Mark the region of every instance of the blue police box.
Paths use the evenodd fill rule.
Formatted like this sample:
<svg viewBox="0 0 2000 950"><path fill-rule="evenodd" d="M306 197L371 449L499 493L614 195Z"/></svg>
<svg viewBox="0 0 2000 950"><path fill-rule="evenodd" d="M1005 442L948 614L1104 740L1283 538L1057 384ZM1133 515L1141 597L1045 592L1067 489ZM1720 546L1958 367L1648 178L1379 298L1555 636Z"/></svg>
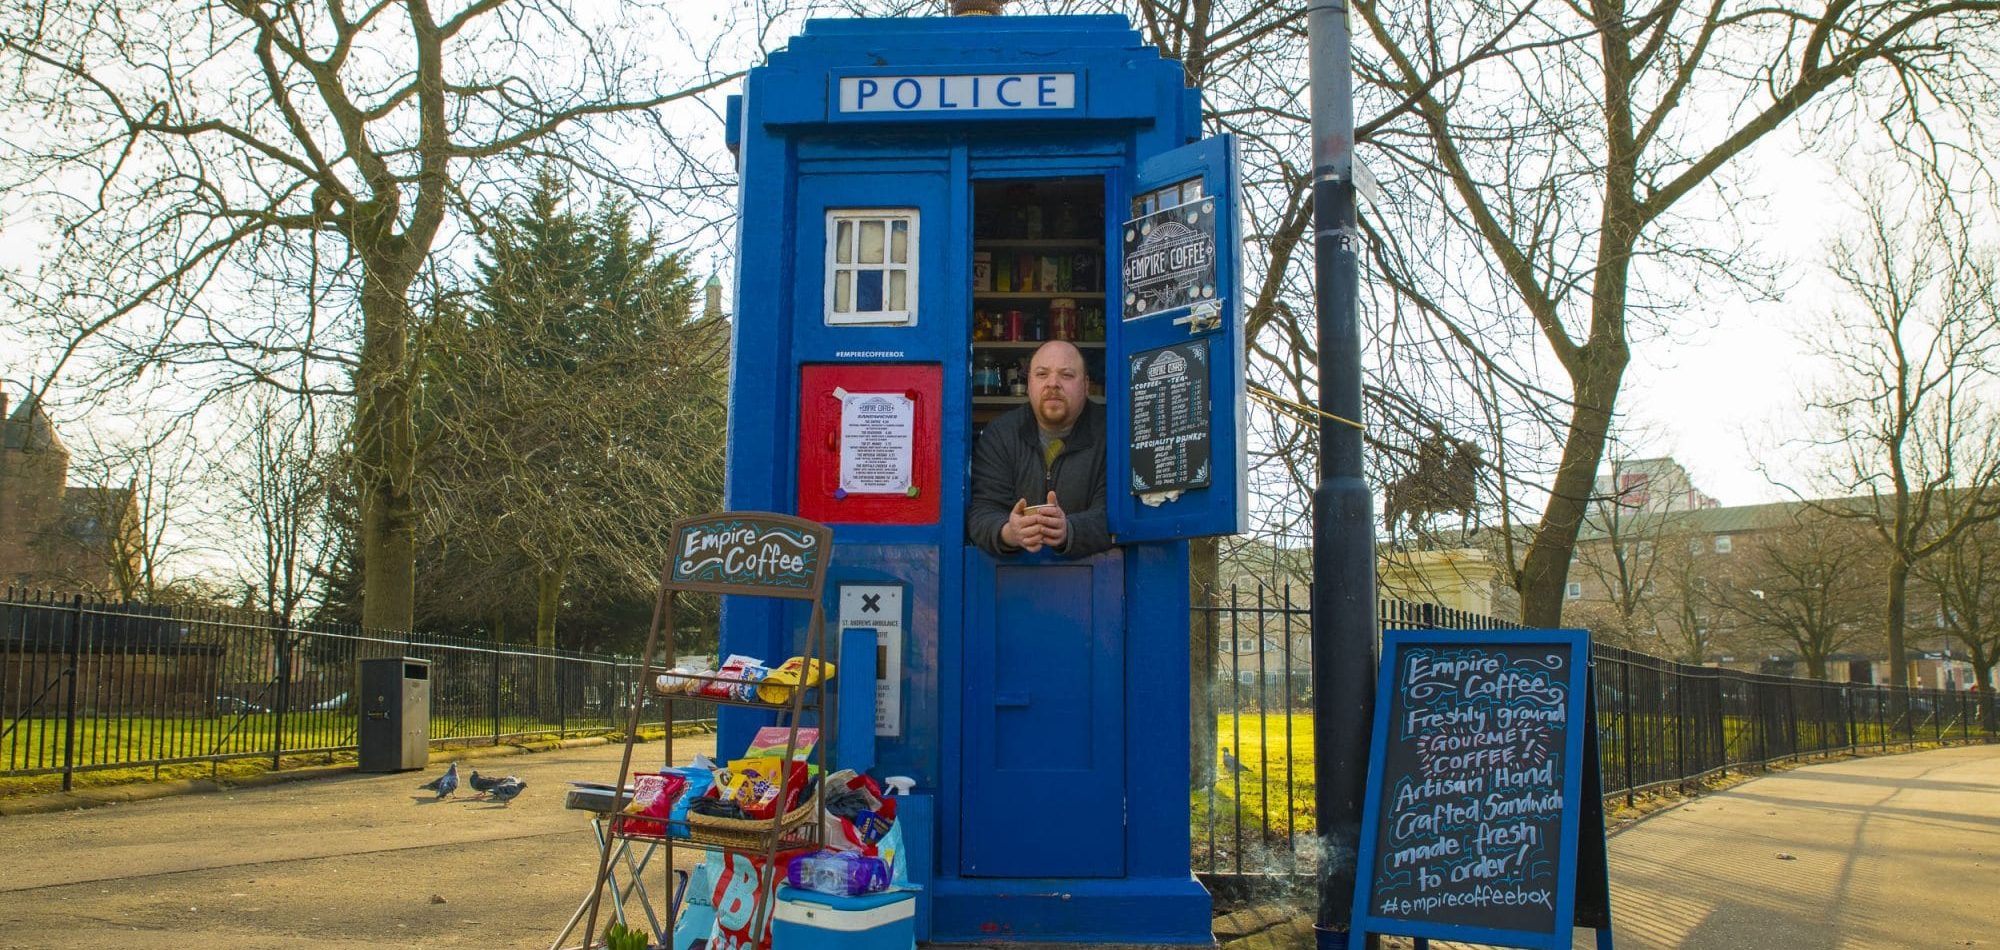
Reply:
<svg viewBox="0 0 2000 950"><path fill-rule="evenodd" d="M742 181L726 492L730 508L788 511L831 524L835 539L826 609L843 629L873 628L877 638L873 771L916 779L915 878L924 886L918 937L939 942L1210 943L1210 899L1190 872L1188 538L1242 531L1246 512L1234 141L1201 137L1199 92L1120 16L816 20L750 74L727 114ZM995 558L966 542L965 516L972 449L980 427L1023 400L1012 383L1041 339L1070 339L1084 354L1109 423L1107 509L1116 547L1081 561L1043 554ZM797 652L805 605L730 601L722 610L722 651L770 658ZM762 721L755 712L724 709L719 747L739 750Z"/></svg>

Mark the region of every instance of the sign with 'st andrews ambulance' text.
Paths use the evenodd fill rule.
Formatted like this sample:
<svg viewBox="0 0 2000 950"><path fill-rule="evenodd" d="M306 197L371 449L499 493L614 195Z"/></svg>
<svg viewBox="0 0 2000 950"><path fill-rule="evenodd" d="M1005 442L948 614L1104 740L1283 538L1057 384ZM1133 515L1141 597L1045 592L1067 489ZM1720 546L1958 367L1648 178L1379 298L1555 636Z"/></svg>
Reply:
<svg viewBox="0 0 2000 950"><path fill-rule="evenodd" d="M1591 716L1588 635L1581 631L1453 632L1387 631L1384 646L1354 910L1354 930L1529 948L1569 948L1571 926L1582 919L1599 928L1600 946L1608 947L1608 902L1602 896L1602 820ZM1577 914L1579 868L1594 876L1585 896L1592 913Z"/></svg>

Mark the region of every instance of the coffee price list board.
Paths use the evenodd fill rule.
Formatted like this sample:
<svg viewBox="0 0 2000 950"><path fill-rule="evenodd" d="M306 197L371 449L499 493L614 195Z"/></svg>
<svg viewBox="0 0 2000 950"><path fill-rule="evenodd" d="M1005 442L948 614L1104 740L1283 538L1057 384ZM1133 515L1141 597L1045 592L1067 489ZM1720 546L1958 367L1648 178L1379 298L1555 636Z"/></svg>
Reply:
<svg viewBox="0 0 2000 950"><path fill-rule="evenodd" d="M1353 933L1395 934L1520 948L1569 948L1573 926L1595 927L1600 949L1611 947L1603 858L1602 809L1590 688L1588 633L1574 630L1494 631L1385 631L1353 914ZM1586 882L1579 902L1579 873Z"/></svg>
<svg viewBox="0 0 2000 950"><path fill-rule="evenodd" d="M1211 460L1213 428L1209 389L1208 340L1193 341L1136 353L1129 357L1131 493L1145 495L1208 487L1213 481Z"/></svg>

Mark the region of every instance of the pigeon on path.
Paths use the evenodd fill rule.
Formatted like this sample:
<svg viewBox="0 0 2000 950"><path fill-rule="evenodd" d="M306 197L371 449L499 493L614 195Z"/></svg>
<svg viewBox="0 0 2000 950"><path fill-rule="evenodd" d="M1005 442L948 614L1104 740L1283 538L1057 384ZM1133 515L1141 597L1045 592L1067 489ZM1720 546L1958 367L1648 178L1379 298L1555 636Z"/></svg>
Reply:
<svg viewBox="0 0 2000 950"><path fill-rule="evenodd" d="M519 781L512 776L500 777L483 777L475 769L469 774L468 783L476 792L487 793L503 783L510 781Z"/></svg>
<svg viewBox="0 0 2000 950"><path fill-rule="evenodd" d="M506 803L510 802L526 788L526 782L512 776L500 780L491 788L486 791L490 800Z"/></svg>
<svg viewBox="0 0 2000 950"><path fill-rule="evenodd" d="M435 791L437 800L448 797L455 792L459 784L455 762L452 762L444 774L433 780L420 786L420 789Z"/></svg>
<svg viewBox="0 0 2000 950"><path fill-rule="evenodd" d="M1245 773L1251 771L1248 767L1243 765L1231 752L1228 748L1223 748L1222 753L1222 760L1225 772L1230 775Z"/></svg>

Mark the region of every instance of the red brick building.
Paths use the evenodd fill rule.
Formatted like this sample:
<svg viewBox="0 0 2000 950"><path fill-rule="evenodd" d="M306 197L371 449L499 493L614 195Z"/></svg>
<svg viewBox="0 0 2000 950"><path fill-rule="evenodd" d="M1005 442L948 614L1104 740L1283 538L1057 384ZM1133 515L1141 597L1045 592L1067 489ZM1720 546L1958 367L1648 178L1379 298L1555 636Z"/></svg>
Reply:
<svg viewBox="0 0 2000 950"><path fill-rule="evenodd" d="M121 581L138 575L137 508L130 489L68 485L70 456L37 400L23 399L10 412L7 394L0 391L0 588L6 586L113 595L127 594Z"/></svg>

